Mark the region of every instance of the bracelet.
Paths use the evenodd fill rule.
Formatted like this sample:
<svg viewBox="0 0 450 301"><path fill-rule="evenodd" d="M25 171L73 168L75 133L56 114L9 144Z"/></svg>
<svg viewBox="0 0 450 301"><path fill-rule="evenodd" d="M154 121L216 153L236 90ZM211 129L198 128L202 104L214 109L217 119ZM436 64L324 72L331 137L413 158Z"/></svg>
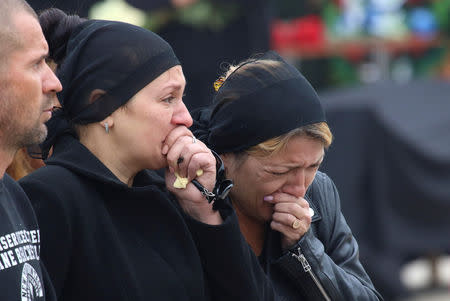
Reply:
<svg viewBox="0 0 450 301"><path fill-rule="evenodd" d="M225 200L234 184L232 180L225 178L225 170L223 162L220 157L217 153L211 150L211 151L215 157L216 161L216 182L214 187L212 191L210 191L197 181L196 179L192 180L192 184L198 189L207 200L209 204L214 201L213 209L216 210L220 206L215 206L217 205Z"/></svg>

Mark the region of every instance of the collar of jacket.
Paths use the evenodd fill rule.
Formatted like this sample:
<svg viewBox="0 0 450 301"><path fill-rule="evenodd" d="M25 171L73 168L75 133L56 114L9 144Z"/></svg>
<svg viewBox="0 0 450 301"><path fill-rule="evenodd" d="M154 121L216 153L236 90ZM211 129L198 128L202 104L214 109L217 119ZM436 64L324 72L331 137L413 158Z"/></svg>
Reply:
<svg viewBox="0 0 450 301"><path fill-rule="evenodd" d="M58 165L66 168L77 174L79 174L100 182L111 185L128 186L119 180L103 163L72 135L67 134L60 137L54 146L53 153L45 162L48 165ZM143 170L135 176L133 187L139 187L141 182L144 185L151 183L161 188L165 188L165 180L156 171L150 170Z"/></svg>
<svg viewBox="0 0 450 301"><path fill-rule="evenodd" d="M315 179L308 189L305 196L305 200L308 201L310 208L314 211L314 215L312 216L311 221L312 223L318 221L322 219L321 213L320 213L318 205L314 202L314 196L313 198L314 191L313 193L314 187L314 185Z"/></svg>

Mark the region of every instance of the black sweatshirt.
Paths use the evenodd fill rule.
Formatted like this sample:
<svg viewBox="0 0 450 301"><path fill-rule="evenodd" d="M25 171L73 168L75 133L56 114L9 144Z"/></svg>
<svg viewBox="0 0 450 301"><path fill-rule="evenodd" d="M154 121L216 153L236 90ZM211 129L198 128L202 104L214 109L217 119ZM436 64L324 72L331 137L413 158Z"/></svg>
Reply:
<svg viewBox="0 0 450 301"><path fill-rule="evenodd" d="M41 263L39 258L40 246L40 235L36 219L31 205L26 195L19 185L6 174L0 181L0 300L17 301L23 300L38 301L45 300L45 289L52 293L51 288L47 289L45 281L48 280L47 274L41 267ZM53 296L49 292L48 296ZM49 297L47 300L54 299Z"/></svg>
<svg viewBox="0 0 450 301"><path fill-rule="evenodd" d="M133 187L129 187L120 181L91 153L73 137L66 135L59 140L47 165L19 181L32 202L41 227L42 254L59 300L109 300L276 300L273 290L256 258L240 233L236 216L231 209L220 211L225 220L221 226L211 226L198 222L184 215L173 197L167 192L163 179L150 171L142 171L135 177Z"/></svg>

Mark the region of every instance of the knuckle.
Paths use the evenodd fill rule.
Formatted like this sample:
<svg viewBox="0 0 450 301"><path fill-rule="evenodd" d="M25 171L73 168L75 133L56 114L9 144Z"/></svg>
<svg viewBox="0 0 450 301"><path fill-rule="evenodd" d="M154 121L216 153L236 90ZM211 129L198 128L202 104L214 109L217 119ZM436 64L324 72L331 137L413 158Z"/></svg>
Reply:
<svg viewBox="0 0 450 301"><path fill-rule="evenodd" d="M302 207L297 203L293 203L291 204L290 205L290 209L294 211L294 212L298 212L302 210Z"/></svg>
<svg viewBox="0 0 450 301"><path fill-rule="evenodd" d="M302 205L308 204L308 203L305 199L305 198L300 196L300 197L297 198L297 202Z"/></svg>
<svg viewBox="0 0 450 301"><path fill-rule="evenodd" d="M306 220L307 225L311 224L312 219L310 215L308 213L305 217L305 222Z"/></svg>

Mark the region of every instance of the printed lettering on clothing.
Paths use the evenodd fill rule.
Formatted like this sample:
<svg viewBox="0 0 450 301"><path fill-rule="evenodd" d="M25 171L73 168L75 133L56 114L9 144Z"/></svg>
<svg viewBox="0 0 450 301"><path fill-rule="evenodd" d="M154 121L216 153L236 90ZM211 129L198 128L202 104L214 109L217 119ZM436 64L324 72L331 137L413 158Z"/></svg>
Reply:
<svg viewBox="0 0 450 301"><path fill-rule="evenodd" d="M38 300L37 298L43 297L43 290L40 278L35 269L29 264L25 263L22 271L21 284L21 301L31 301Z"/></svg>
<svg viewBox="0 0 450 301"><path fill-rule="evenodd" d="M0 271L10 268L19 264L25 263L32 260L39 260L39 249L40 237L39 230L22 230L1 236L0 237Z"/></svg>

